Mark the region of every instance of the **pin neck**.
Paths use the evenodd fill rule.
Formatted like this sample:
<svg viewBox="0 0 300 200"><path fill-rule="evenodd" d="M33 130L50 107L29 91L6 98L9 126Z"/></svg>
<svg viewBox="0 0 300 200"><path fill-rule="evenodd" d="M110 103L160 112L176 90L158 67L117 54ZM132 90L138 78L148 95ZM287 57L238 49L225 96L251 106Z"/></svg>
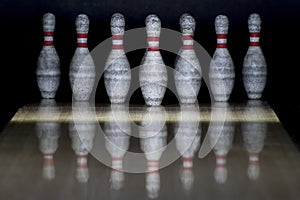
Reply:
<svg viewBox="0 0 300 200"><path fill-rule="evenodd" d="M250 32L250 46L259 46L260 45L259 42L260 36L260 32Z"/></svg>
<svg viewBox="0 0 300 200"><path fill-rule="evenodd" d="M219 168L225 168L226 166L227 161L226 160L226 155L217 155L216 158L217 158L216 161L216 166Z"/></svg>
<svg viewBox="0 0 300 200"><path fill-rule="evenodd" d="M44 46L53 46L53 40L54 32L46 31L48 32L44 32Z"/></svg>
<svg viewBox="0 0 300 200"><path fill-rule="evenodd" d="M159 51L159 37L153 36L148 36L147 40L148 42L148 51Z"/></svg>
<svg viewBox="0 0 300 200"><path fill-rule="evenodd" d="M88 47L87 44L88 33L78 33L77 36L77 47L80 48L86 48Z"/></svg>
<svg viewBox="0 0 300 200"><path fill-rule="evenodd" d="M122 158L117 157L113 157L112 160L112 169L115 171L121 171L123 167L123 165Z"/></svg>
<svg viewBox="0 0 300 200"><path fill-rule="evenodd" d="M87 155L83 154L78 154L77 157L77 168L87 168Z"/></svg>
<svg viewBox="0 0 300 200"><path fill-rule="evenodd" d="M217 48L227 48L227 34L217 34Z"/></svg>
<svg viewBox="0 0 300 200"><path fill-rule="evenodd" d="M184 171L188 171L192 170L193 166L193 159L190 157L184 157L182 158L183 162L183 169Z"/></svg>
<svg viewBox="0 0 300 200"><path fill-rule="evenodd" d="M53 165L53 154L45 154L44 157L44 165L48 166Z"/></svg>
<svg viewBox="0 0 300 200"><path fill-rule="evenodd" d="M122 50L123 48L123 35L112 35L112 49L115 50Z"/></svg>
<svg viewBox="0 0 300 200"><path fill-rule="evenodd" d="M259 154L257 153L249 153L249 164L252 165L258 165L259 163Z"/></svg>
<svg viewBox="0 0 300 200"><path fill-rule="evenodd" d="M192 50L194 49L193 42L193 35L191 34L183 34L182 37L183 44L182 49L187 50Z"/></svg>
<svg viewBox="0 0 300 200"><path fill-rule="evenodd" d="M158 160L148 160L148 172L151 173L158 173L159 164Z"/></svg>

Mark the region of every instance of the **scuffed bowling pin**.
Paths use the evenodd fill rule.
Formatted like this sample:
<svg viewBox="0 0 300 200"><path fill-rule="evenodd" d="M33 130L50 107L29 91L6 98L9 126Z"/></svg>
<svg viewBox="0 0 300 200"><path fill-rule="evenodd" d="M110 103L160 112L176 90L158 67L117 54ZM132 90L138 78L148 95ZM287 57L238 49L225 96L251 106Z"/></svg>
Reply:
<svg viewBox="0 0 300 200"><path fill-rule="evenodd" d="M95 73L95 65L92 57L88 48L87 41L88 37L89 25L89 21L88 16L84 14L81 14L77 16L75 24L76 24L77 38L77 47L71 61L69 75L71 87L73 93L73 97L74 97L76 101L85 101L90 99L90 96L93 90L94 85Z"/></svg>
<svg viewBox="0 0 300 200"><path fill-rule="evenodd" d="M56 50L53 43L53 39L55 27L55 16L51 13L44 14L42 22L43 22L44 40L44 44L38 59L36 72L38 85L42 98L55 98L59 86L60 80L60 60Z"/></svg>
<svg viewBox="0 0 300 200"><path fill-rule="evenodd" d="M107 150L111 156L112 162L112 166L111 164L112 169L110 179L112 188L117 190L122 188L124 181L123 162L123 158L127 151L129 147L129 141L131 132L130 121L128 113L125 108L125 104L112 104L108 115L110 120L104 123L104 132L106 136L105 139L105 145Z"/></svg>
<svg viewBox="0 0 300 200"><path fill-rule="evenodd" d="M183 45L180 50L177 58L175 62L175 67L174 76L175 84L179 97L180 103L193 103L196 101L201 85L201 69L199 61L195 53L193 43L193 39L196 23L194 18L190 15L185 13L181 16L180 21L180 29L181 27Z"/></svg>
<svg viewBox="0 0 300 200"><path fill-rule="evenodd" d="M148 48L141 63L139 74L139 78L141 90L146 104L151 106L156 105L160 105L163 99L166 89L168 77L167 76L167 70L159 50L159 42L161 27L161 22L157 15L148 15L145 21L146 27L148 44Z"/></svg>
<svg viewBox="0 0 300 200"><path fill-rule="evenodd" d="M266 136L267 126L266 122L254 121L249 121L251 120L244 122L243 121L241 127L244 143L244 145L248 153L249 162L247 172L249 179L254 180L258 179L260 174L260 170L259 157L262 150L264 146L264 141ZM245 112L246 116L250 116L254 118L254 119L258 119L260 115L262 117L264 112L263 108L263 104L261 101L257 100L249 100L247 103Z"/></svg>
<svg viewBox="0 0 300 200"><path fill-rule="evenodd" d="M244 59L242 72L243 76L243 83L249 99L260 99L264 90L266 84L267 74L267 65L262 51L259 43L261 26L261 19L259 15L254 13L249 16L248 21L248 27L250 35L250 44L247 52Z"/></svg>
<svg viewBox="0 0 300 200"><path fill-rule="evenodd" d="M56 119L59 115L59 110L54 99L43 99L40 103L38 110L36 115L40 121L36 123L36 129L37 135L39 139L39 146L40 150L43 154L44 159L43 168L43 177L46 179L51 180L55 178L55 174L54 155L58 147L58 141L60 134L60 123L52 119Z"/></svg>
<svg viewBox="0 0 300 200"><path fill-rule="evenodd" d="M215 20L215 27L217 39L217 46L212 59L210 63L209 76L209 80L212 93L216 101L228 101L232 92L234 86L235 74L233 61L229 52L227 48L227 38L229 22L227 16L223 15L218 15Z"/></svg>
<svg viewBox="0 0 300 200"><path fill-rule="evenodd" d="M148 193L148 198L156 198L159 196L160 186L159 161L163 152L166 148L167 142L167 128L165 124L165 116L163 111L163 107L160 106L156 107L147 107L146 109L147 113L142 120L140 128L139 126L140 144L141 148L144 153L147 160L148 169L147 170L145 184L146 182L146 189Z"/></svg>
<svg viewBox="0 0 300 200"><path fill-rule="evenodd" d="M129 63L123 48L123 38L125 27L125 20L123 15L119 13L114 13L111 19L112 48L112 49L107 59L105 67L104 76L105 87L111 103L124 103L126 99L130 85L131 78L130 67Z"/></svg>
<svg viewBox="0 0 300 200"><path fill-rule="evenodd" d="M194 182L193 159L195 154L200 145L201 129L199 121L198 122L200 112L198 107L192 104L181 104L180 120L175 124L175 134L176 147L182 157L182 166L180 170L180 176L183 187L186 190L191 190Z"/></svg>
<svg viewBox="0 0 300 200"><path fill-rule="evenodd" d="M213 150L216 157L216 165L214 173L214 176L217 183L225 183L227 179L228 174L227 167L227 157L228 153L232 146L234 136L235 128L233 122L230 121L231 115L230 107L229 107L228 103L224 102L217 102L214 107L217 107L222 108L228 110L225 112L227 112L224 124L220 121L216 122L213 122L212 127L212 131L209 136L212 144L210 145L216 144L213 146Z"/></svg>
<svg viewBox="0 0 300 200"><path fill-rule="evenodd" d="M92 109L88 102L83 101L74 102L73 109L73 120L76 121L69 124L69 135L71 139L71 144L77 158L76 175L78 182L87 182L89 178L88 161L88 155L90 151L91 151L93 147L94 139L96 132L97 125L93 117L92 113Z"/></svg>

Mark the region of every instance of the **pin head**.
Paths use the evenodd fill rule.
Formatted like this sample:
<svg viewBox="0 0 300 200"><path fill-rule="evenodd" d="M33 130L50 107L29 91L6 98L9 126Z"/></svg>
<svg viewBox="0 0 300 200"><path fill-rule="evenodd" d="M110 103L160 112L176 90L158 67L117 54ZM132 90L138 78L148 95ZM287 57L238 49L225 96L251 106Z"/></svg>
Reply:
<svg viewBox="0 0 300 200"><path fill-rule="evenodd" d="M55 16L51 13L45 13L43 16L43 26L44 32L53 32L55 27Z"/></svg>
<svg viewBox="0 0 300 200"><path fill-rule="evenodd" d="M227 17L228 16L222 15L218 15L215 19L215 26L216 34L227 34L228 32L229 21Z"/></svg>
<svg viewBox="0 0 300 200"><path fill-rule="evenodd" d="M179 22L181 30L182 33L185 34L193 34L195 30L195 24L196 26L195 20L192 16L186 13L184 13L180 18L180 22Z"/></svg>
<svg viewBox="0 0 300 200"><path fill-rule="evenodd" d="M76 19L76 23L75 21L76 27L76 31L79 33L87 33L89 28L89 20L87 15L83 14L79 14Z"/></svg>
<svg viewBox="0 0 300 200"><path fill-rule="evenodd" d="M153 14L149 15L148 15L145 21L146 25L146 28L148 36L157 37L159 36L161 27L161 22L158 16Z"/></svg>
<svg viewBox="0 0 300 200"><path fill-rule="evenodd" d="M260 32L261 26L261 19L259 14L255 13L254 13L250 15L248 19L248 27L250 32Z"/></svg>
<svg viewBox="0 0 300 200"><path fill-rule="evenodd" d="M119 13L116 13L112 15L111 20L111 24L110 22L111 28L111 34L114 35L122 35L124 34L125 24L125 20L123 15Z"/></svg>

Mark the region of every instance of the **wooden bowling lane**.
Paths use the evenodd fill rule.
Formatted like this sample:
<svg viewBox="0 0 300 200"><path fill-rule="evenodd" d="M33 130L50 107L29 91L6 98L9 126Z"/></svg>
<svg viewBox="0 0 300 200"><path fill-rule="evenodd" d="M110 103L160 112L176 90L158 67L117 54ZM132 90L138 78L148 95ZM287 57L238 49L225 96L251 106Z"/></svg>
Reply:
<svg viewBox="0 0 300 200"><path fill-rule="evenodd" d="M104 163L99 161L93 153L98 146L97 135L83 134L78 138L72 122L72 105L56 103L43 104L39 103L29 104L20 109L4 130L0 137L0 199L70 199L74 200L91 199L152 199L234 199L238 197L245 199L298 199L299 195L300 175L299 167L300 163L300 156L298 151L272 109L266 102L239 104L234 104L226 107L228 114L225 118L225 127L217 143L207 156L200 159L197 154L210 124L210 118L213 112L225 111L223 105L217 105L212 108L208 105L200 105L200 111L195 113L187 109L188 113L180 112L178 105L165 106L167 121L166 125L168 144L175 138L176 144L171 150L176 153L188 138L189 128L194 122L199 124L197 132L202 142L193 156L187 152L169 165L152 173L131 173L114 170ZM111 107L107 105L96 105L96 112L97 119L101 127L110 120ZM130 106L130 120L141 121L148 111L142 106ZM139 139L130 137L128 152L141 153ZM111 161L117 164L123 163L123 169L127 170L132 162L126 153L125 156ZM113 133L113 126L109 126L112 133L109 137L111 142L117 142L121 148L126 138ZM103 146L105 155L119 155L120 151L115 151L106 142ZM184 133L177 141L174 136L178 123L182 125ZM84 134L94 130L88 126L78 126ZM162 164L169 154L165 150L157 164ZM177 115L187 116L188 120L183 120ZM218 128L219 123L212 123L213 128ZM155 146L155 140L149 140L150 144ZM144 167L147 168L147 161L145 157ZM153 160L148 160L152 167ZM83 140L86 145L82 148ZM91 148L90 152L85 150Z"/></svg>

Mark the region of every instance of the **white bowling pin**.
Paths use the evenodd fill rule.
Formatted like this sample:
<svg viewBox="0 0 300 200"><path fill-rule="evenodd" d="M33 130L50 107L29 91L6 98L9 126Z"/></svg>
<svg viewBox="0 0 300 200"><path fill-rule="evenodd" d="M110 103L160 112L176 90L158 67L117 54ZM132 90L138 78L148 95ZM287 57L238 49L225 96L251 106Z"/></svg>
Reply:
<svg viewBox="0 0 300 200"><path fill-rule="evenodd" d="M60 80L60 60L56 50L54 46L53 41L55 26L55 16L51 13L44 14L42 22L43 22L44 40L44 44L41 51L38 59L36 72L38 85L42 98L55 98L59 86Z"/></svg>
<svg viewBox="0 0 300 200"><path fill-rule="evenodd" d="M112 49L108 57L105 65L104 78L105 87L111 103L124 103L126 99L130 85L131 78L130 67L129 63L123 48L123 38L125 27L125 20L123 15L119 13L112 14L111 21L112 47Z"/></svg>
<svg viewBox="0 0 300 200"><path fill-rule="evenodd" d="M178 93L180 102L183 103L193 103L196 101L201 85L201 69L199 61L195 53L193 43L193 39L196 23L194 18L190 15L185 13L181 16L180 21L180 26L182 34L182 38L183 44L178 54L175 64L174 78L176 89Z"/></svg>
<svg viewBox="0 0 300 200"><path fill-rule="evenodd" d="M162 154L166 147L167 139L167 129L165 123L165 116L163 112L163 108L160 106L156 107L146 107L147 113L143 119L139 128L140 141L140 145L142 150L145 154L147 161L148 169L146 175L146 189L148 193L148 198L156 198L159 196L160 186L159 162Z"/></svg>
<svg viewBox="0 0 300 200"><path fill-rule="evenodd" d="M145 54L141 63L139 74L139 78L141 90L146 104L151 106L156 105L160 105L163 99L166 89L168 79L166 67L163 60L159 50L159 42L161 27L161 22L157 15L148 15L145 21L146 27L148 44L148 48Z"/></svg>
<svg viewBox="0 0 300 200"><path fill-rule="evenodd" d="M229 103L221 102L217 102L214 106L218 107L228 110L225 112L227 112L224 124L220 121L221 122L213 122L212 127L212 131L210 135L209 136L212 143L212 144L216 141L215 145L213 146L213 150L215 154L216 158L216 165L214 173L214 176L217 183L225 183L227 180L228 173L227 168L227 157L228 153L232 146L234 135L235 129L234 125L230 120L230 108L228 104Z"/></svg>
<svg viewBox="0 0 300 200"><path fill-rule="evenodd" d="M104 123L104 132L106 136L105 139L105 145L107 150L111 156L112 160L112 169L110 179L112 188L117 190L122 188L124 180L123 163L123 158L127 151L129 147L129 142L131 131L129 116L125 108L125 104L118 104L114 105L112 104L108 115L110 120Z"/></svg>
<svg viewBox="0 0 300 200"><path fill-rule="evenodd" d="M183 187L186 190L190 190L192 187L194 182L193 159L196 152L200 145L201 129L199 121L198 122L199 116L199 108L192 104L181 104L180 120L175 124L175 132L176 147L182 157L182 166L180 172L180 176Z"/></svg>
<svg viewBox="0 0 300 200"><path fill-rule="evenodd" d="M42 121L36 122L36 129L37 135L39 139L39 146L40 150L43 154L44 158L43 169L43 177L46 179L51 180L55 178L54 154L58 147L58 141L60 134L60 124L56 121L52 119L59 115L59 110L54 99L43 99L40 103L37 112L37 117Z"/></svg>
<svg viewBox="0 0 300 200"><path fill-rule="evenodd" d="M229 52L227 48L227 38L229 22L227 16L223 15L218 15L215 20L215 27L217 39L217 46L211 61L210 63L209 76L209 80L212 93L216 101L228 101L232 92L234 86L235 74L233 61Z"/></svg>
<svg viewBox="0 0 300 200"><path fill-rule="evenodd" d="M249 16L248 21L248 25L250 36L250 44L247 52L244 59L242 72L243 76L243 83L249 99L260 99L264 90L266 84L267 76L267 65L262 51L259 43L261 26L261 19L259 15L254 13Z"/></svg>
<svg viewBox="0 0 300 200"><path fill-rule="evenodd" d="M265 122L253 121L245 121L247 122L242 122L241 128L245 147L248 153L249 162L247 172L249 179L254 180L258 179L260 174L260 170L259 157L262 150L264 146L264 142L266 135L267 128L267 124ZM250 100L247 102L246 109L246 114L247 116L251 116L255 119L262 115L264 111L262 102L258 100Z"/></svg>
<svg viewBox="0 0 300 200"><path fill-rule="evenodd" d="M73 93L73 97L74 97L76 101L85 101L90 99L90 96L93 90L95 78L95 65L92 57L88 48L87 41L88 37L89 25L89 21L88 16L84 14L81 14L77 16L75 24L76 24L77 38L77 47L71 61L69 75L71 87Z"/></svg>
<svg viewBox="0 0 300 200"><path fill-rule="evenodd" d="M88 163L88 153L92 150L93 146L94 138L96 133L97 125L93 119L92 114L89 103L84 101L77 101L79 102L74 102L73 115L76 119L74 124L73 122L69 124L69 133L71 140L72 149L73 149L75 153L77 158L76 175L78 182L87 182L89 178Z"/></svg>

